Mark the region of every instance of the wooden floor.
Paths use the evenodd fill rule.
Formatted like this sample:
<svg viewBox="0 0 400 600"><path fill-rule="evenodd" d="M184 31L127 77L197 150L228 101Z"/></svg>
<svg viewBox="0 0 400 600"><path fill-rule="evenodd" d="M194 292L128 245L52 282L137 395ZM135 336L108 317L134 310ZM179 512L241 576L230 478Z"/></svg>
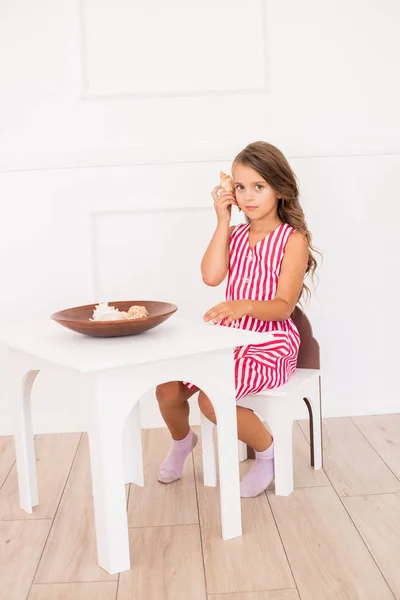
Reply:
<svg viewBox="0 0 400 600"><path fill-rule="evenodd" d="M0 600L342 600L387 600L400 597L400 415L328 419L324 423L325 471L314 472L310 467L307 422L296 423L294 431L295 463L295 490L290 497L276 497L272 489L256 499L242 499L243 537L225 542L221 539L218 489L205 488L202 483L201 447L197 446L192 460L187 460L183 480L167 486L156 482L157 468L169 446L169 436L165 430L144 430L145 488L127 487L127 503L131 542L132 570L111 577L97 566L87 439L83 434L37 435L36 444L40 505L31 516L19 510L12 438L0 437ZM252 462L247 460L241 467L244 473Z"/></svg>

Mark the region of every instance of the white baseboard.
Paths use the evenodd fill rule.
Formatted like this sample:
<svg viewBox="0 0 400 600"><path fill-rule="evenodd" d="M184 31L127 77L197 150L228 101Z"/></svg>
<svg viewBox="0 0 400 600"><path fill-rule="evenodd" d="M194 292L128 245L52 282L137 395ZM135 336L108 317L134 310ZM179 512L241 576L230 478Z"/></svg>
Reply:
<svg viewBox="0 0 400 600"><path fill-rule="evenodd" d="M60 433L67 433L80 432L84 430L83 424L80 418L75 414L48 413L33 413L33 429L35 434ZM11 415L6 413L0 413L0 436L12 435L13 431L13 424Z"/></svg>
<svg viewBox="0 0 400 600"><path fill-rule="evenodd" d="M73 411L64 413L33 411L33 426L35 434L80 432L86 430L81 416ZM398 403L388 402L384 403L380 402L379 405L368 407L368 412L355 403L344 406L339 405L323 407L323 417L343 417L400 413L400 407ZM142 416L142 429L163 428L165 424L158 410L157 406L147 406L141 410ZM0 436L12 435L13 431L13 427L11 415L4 412L0 414ZM193 402L191 406L191 416L190 421L192 425L200 425L200 414L197 406ZM308 417L308 413L306 407L300 404L298 413L295 419L303 419Z"/></svg>
<svg viewBox="0 0 400 600"><path fill-rule="evenodd" d="M35 434L61 433L78 432L85 431L85 424L82 416L79 411L73 410L63 413L47 410L33 410L33 429ZM141 420L143 429L149 429L166 427L162 418L156 402L150 400L141 403ZM12 435L13 431L13 425L11 413L0 412L0 436ZM192 402L190 420L191 425L200 425L200 412L195 402Z"/></svg>

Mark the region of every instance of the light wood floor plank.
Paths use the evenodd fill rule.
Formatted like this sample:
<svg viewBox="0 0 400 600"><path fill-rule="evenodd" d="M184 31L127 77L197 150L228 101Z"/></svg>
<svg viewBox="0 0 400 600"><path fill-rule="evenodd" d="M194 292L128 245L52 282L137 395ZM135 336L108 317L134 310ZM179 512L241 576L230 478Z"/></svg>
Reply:
<svg viewBox="0 0 400 600"><path fill-rule="evenodd" d="M183 525L185 526L138 528L130 529L130 540L132 563L132 570L121 573L120 578L117 600L141 599L146 600L206 600L206 594L202 559L200 534L198 525Z"/></svg>
<svg viewBox="0 0 400 600"><path fill-rule="evenodd" d="M374 448L399 479L400 477L400 414L390 414L388 415L381 415L353 417L352 420L365 436Z"/></svg>
<svg viewBox="0 0 400 600"><path fill-rule="evenodd" d="M219 488L204 487L200 443L195 450L195 467L205 568L208 594L215 594L276 589L289 589L295 586L290 570L265 493L257 498L242 499L243 536L235 539L224 541L221 536L220 509ZM241 465L242 475L251 466L246 462Z"/></svg>
<svg viewBox="0 0 400 600"><path fill-rule="evenodd" d="M345 498L343 502L392 590L395 595L396 599L400 599L400 572L399 568L400 546L400 495L395 494Z"/></svg>
<svg viewBox="0 0 400 600"><path fill-rule="evenodd" d="M172 484L161 484L157 480L159 466L167 453L171 443L169 431L165 429L143 430L143 443L145 484L144 489L133 484L131 485L128 509L128 521L130 527L151 526L180 525L198 524L198 512L194 479L193 464L191 457L186 460L182 479Z"/></svg>
<svg viewBox="0 0 400 600"><path fill-rule="evenodd" d="M227 594L209 595L207 600L299 600L299 596L296 590L278 590L276 591L248 592L231 594Z"/></svg>
<svg viewBox="0 0 400 600"><path fill-rule="evenodd" d="M400 554L400 493L377 493L398 481L373 450L372 445L394 472L399 475L400 443L400 414L348 419L328 419L324 424L326 448L325 463L351 519L321 471L316 473L309 465L308 445L297 425L294 429L295 485L298 489L288 498L279 498L269 491L268 496L303 600L388 600L394 597L385 581L391 586L396 598L400 599L400 581L397 558ZM0 521L0 600L25 600L37 566L38 571L27 600L114 600L117 587L117 576L109 576L97 564L87 439L84 435L41 560L38 564L51 524L50 519L31 520L23 513L24 519ZM159 461L167 450L169 442L167 431L145 433L146 486L152 486L151 494L141 497L135 489L129 506L131 522L137 526L130 531L133 570L121 575L119 600L135 597L151 600L206 599L204 572L198 526L192 500L196 496L188 475L186 481L157 489L156 475ZM202 480L201 447L195 450L196 475L209 600L299 600L267 498L242 499L244 536L224 543L221 537L218 489L204 488ZM41 500L42 515L51 514L53 498L60 497L61 474L51 477L46 471L46 462L54 473L53 452L59 451L59 464L67 465L71 449L62 433L40 450L38 469L43 469L47 482ZM15 517L15 500L10 501L14 451L12 438L0 438L0 486L2 474L7 502L0 502L0 515ZM241 465L242 475L251 465L251 461ZM308 424L302 421L301 426L308 437ZM192 473L190 458L186 466L186 474ZM44 498L48 498L47 506L42 508ZM147 510L146 501L155 504ZM170 526L177 519L181 525ZM360 496L366 489L368 496Z"/></svg>
<svg viewBox="0 0 400 600"><path fill-rule="evenodd" d="M0 491L0 520L53 518L57 509L81 436L79 432L70 434L38 435L35 439L36 462L39 496L39 506L34 507L32 515L26 513L19 507L19 500L16 464L15 464Z"/></svg>
<svg viewBox="0 0 400 600"><path fill-rule="evenodd" d="M393 600L393 596L379 570L333 489L328 487L319 487L306 489L297 489L288 497L278 497L269 492L268 495L302 600L315 600L320 598L326 600Z"/></svg>
<svg viewBox="0 0 400 600"><path fill-rule="evenodd" d="M350 418L332 418L324 420L323 426L324 460L324 470L340 496L366 495L370 494L400 492L400 482L389 469L360 432ZM301 420L300 424L307 437L309 434L306 422Z"/></svg>
<svg viewBox="0 0 400 600"><path fill-rule="evenodd" d="M32 585L29 595L27 600L115 600L117 588L117 582L110 582L77 583L45 584L36 584Z"/></svg>
<svg viewBox="0 0 400 600"><path fill-rule="evenodd" d="M0 600L25 600L35 573L43 548L51 526L51 520L29 521L16 521L0 522Z"/></svg>
<svg viewBox="0 0 400 600"><path fill-rule="evenodd" d="M35 579L35 583L50 583L100 581L107 581L117 579L117 575L109 575L97 565L97 557L91 479L89 461L88 440L85 434L81 440L75 460L47 543Z"/></svg>
<svg viewBox="0 0 400 600"><path fill-rule="evenodd" d="M15 452L13 438L10 436L4 436L0 438L0 488L1 488L12 467L15 460Z"/></svg>

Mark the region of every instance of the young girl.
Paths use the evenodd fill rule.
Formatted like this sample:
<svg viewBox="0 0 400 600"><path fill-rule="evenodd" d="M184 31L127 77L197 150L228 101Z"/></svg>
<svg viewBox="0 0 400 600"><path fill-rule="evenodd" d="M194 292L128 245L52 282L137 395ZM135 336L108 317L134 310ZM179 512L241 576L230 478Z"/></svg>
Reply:
<svg viewBox="0 0 400 600"><path fill-rule="evenodd" d="M309 291L304 282L305 273L316 271L316 262L312 253L311 239L299 201L299 193L295 175L282 153L275 147L265 142L256 142L249 145L237 155L232 166L233 192L223 191L218 185L212 192L217 219L217 227L203 258L201 268L204 283L210 286L217 286L228 276L225 302L213 307L205 314L204 319L220 325L261 332L274 332L274 340L267 343L236 348L234 352L236 399L284 384L295 370L300 342L298 331L290 317L302 293ZM163 483L170 483L180 478L185 460L197 443L197 436L189 427L189 410L188 399L199 389L187 382L170 382L158 386L156 393L162 415L173 438L172 447L160 467L158 480ZM274 476L273 443L271 435L257 416L251 410L237 406L238 438L255 450L256 458L251 469L241 480L241 497L255 497L267 488ZM216 418L210 399L200 390L199 403L201 412L216 424ZM247 223L230 228L231 208L234 203L246 216Z"/></svg>

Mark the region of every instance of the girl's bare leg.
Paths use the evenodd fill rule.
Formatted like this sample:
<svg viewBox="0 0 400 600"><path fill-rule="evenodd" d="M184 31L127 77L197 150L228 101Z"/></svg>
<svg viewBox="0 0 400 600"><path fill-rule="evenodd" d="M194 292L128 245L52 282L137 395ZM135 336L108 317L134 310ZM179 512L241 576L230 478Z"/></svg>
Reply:
<svg viewBox="0 0 400 600"><path fill-rule="evenodd" d="M252 410L242 407L237 406L237 413L238 439L245 443L258 452L264 451L272 445L272 437L262 422ZM216 423L216 416L212 404L206 395L202 392L199 393L199 406L203 414L211 421Z"/></svg>
<svg viewBox="0 0 400 600"><path fill-rule="evenodd" d="M187 400L198 390L191 390L182 383L177 381L163 384L157 387L156 392L157 399L159 403L160 410L173 439L173 444L163 462L160 466L158 480L162 483L171 483L181 477L185 460L197 443L197 435L190 429L189 422L189 405Z"/></svg>
<svg viewBox="0 0 400 600"><path fill-rule="evenodd" d="M174 440L181 440L186 437L189 432L189 405L187 400L199 390L191 390L181 382L177 381L160 384L156 389L156 395L162 416Z"/></svg>

